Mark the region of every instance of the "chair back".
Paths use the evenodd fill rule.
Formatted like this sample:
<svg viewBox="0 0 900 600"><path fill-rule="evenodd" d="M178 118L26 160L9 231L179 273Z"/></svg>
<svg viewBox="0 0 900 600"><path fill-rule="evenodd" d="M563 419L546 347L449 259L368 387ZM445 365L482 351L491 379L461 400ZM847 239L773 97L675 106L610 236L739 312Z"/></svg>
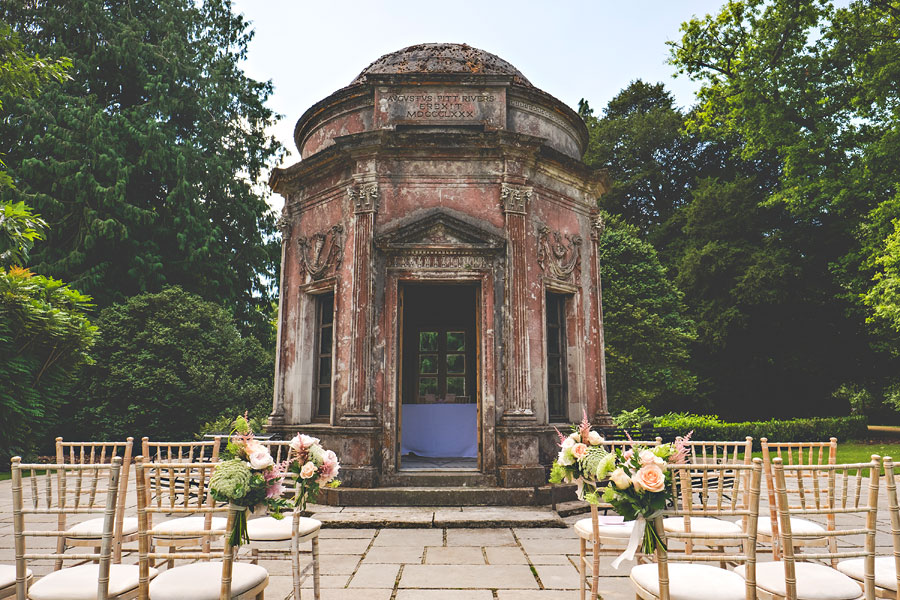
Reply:
<svg viewBox="0 0 900 600"><path fill-rule="evenodd" d="M803 560L830 561L833 566L841 558L865 557L864 589L867 600L874 600L874 565L878 494L881 466L881 458L873 454L871 462L847 464L784 465L781 458L772 458L778 514L781 527L781 541L788 598L796 598L795 540L824 536L833 541L824 552L804 552L797 557ZM839 514L865 517L865 527L833 528L825 532L800 533L792 531L790 518L795 517L806 519L816 516L833 519ZM857 545L838 551L837 537L865 535L865 543L861 548ZM810 491L804 484L804 478L811 478L815 487ZM827 488L828 492L820 491L820 480Z"/></svg>
<svg viewBox="0 0 900 600"><path fill-rule="evenodd" d="M65 442L62 437L56 437L56 463L61 464L105 464L111 462L117 456L122 458L117 500L113 538L113 561L117 563L121 562L122 546L122 533L130 469L132 461L133 437L128 437L125 442ZM59 517L59 530L66 530L66 515L61 513ZM65 538L59 538L58 550L61 554L65 547ZM64 493L65 489L59 489L59 493Z"/></svg>
<svg viewBox="0 0 900 600"><path fill-rule="evenodd" d="M748 464L743 462L727 463L706 463L670 465L675 503L652 523L661 539L668 543L674 539L684 541L686 551L682 553L670 552L659 546L656 551L659 572L660 600L670 600L668 562L718 562L741 563L745 564L746 600L757 599L756 576L756 541L761 481L762 461L757 458ZM689 520L693 517L741 517L746 524L739 533L709 533L691 532ZM695 552L690 550L694 543L701 543L705 540L713 541L717 545L729 540L731 546L740 548L736 553L708 552ZM698 496L692 482L698 477L707 480L716 480L721 484L709 493ZM684 531L664 531L663 517L679 517L685 519ZM724 481L733 481L733 493L727 494ZM737 501L745 484L747 503Z"/></svg>
<svg viewBox="0 0 900 600"><path fill-rule="evenodd" d="M779 532L779 524L777 516L777 504L772 462L776 457L789 465L831 465L836 464L837 438L833 437L827 442L770 442L765 438L760 438L768 494L773 551L773 560L779 560L781 556L781 536ZM826 520L826 527L827 531L834 531L835 521L834 515L827 515ZM818 479L814 479L811 484L817 493L822 482ZM802 478L803 472L796 473L801 478L798 482L799 489L804 490ZM815 472L816 477L827 478L827 474L823 472ZM829 544L834 552L833 540L829 540ZM814 476L813 472L807 472L806 476ZM827 490L827 486L821 486Z"/></svg>
<svg viewBox="0 0 900 600"><path fill-rule="evenodd" d="M135 461L138 498L139 544L139 599L149 599L150 561L199 560L222 559L222 571L221 598L230 599L234 550L226 533L231 530L237 513L246 509L235 505L221 506L207 502L209 474L215 467L209 462L148 462L140 455ZM199 551L184 552L151 550L152 542L152 515L159 513L183 516L204 516L204 527L195 531L181 531L180 535L208 540ZM150 502L154 495L146 487L148 481L167 481L180 480L182 485L161 487L156 490L167 496L177 496L177 502ZM225 529L212 529L212 517L217 513L222 514L227 513L227 524ZM209 549L209 540L213 538L224 538L224 546L221 551Z"/></svg>
<svg viewBox="0 0 900 600"><path fill-rule="evenodd" d="M898 496L897 492L896 479L892 457L887 456L883 458L884 475L888 501L894 552L895 572L897 576L897 589L896 600L900 600L900 504L898 504Z"/></svg>
<svg viewBox="0 0 900 600"><path fill-rule="evenodd" d="M24 600L28 560L60 560L97 561L99 565L97 600L107 600L116 505L123 457L115 456L106 463L48 464L25 464L19 456L12 459L12 487L17 599ZM65 554L58 552L28 552L26 540L30 537L80 537L64 530L26 529L26 519L34 514L36 523L53 522L52 515L102 515L104 519L99 552L89 552ZM29 486L23 486L24 474L28 475Z"/></svg>

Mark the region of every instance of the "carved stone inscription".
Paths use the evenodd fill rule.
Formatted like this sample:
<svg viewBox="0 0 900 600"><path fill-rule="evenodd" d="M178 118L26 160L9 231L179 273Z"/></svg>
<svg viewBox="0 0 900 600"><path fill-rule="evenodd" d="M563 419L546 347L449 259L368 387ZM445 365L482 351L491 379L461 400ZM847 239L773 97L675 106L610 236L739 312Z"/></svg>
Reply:
<svg viewBox="0 0 900 600"><path fill-rule="evenodd" d="M489 260L483 255L428 252L420 253L406 253L389 256L389 266L393 268L416 269L441 269L460 270L483 269L489 268Z"/></svg>
<svg viewBox="0 0 900 600"><path fill-rule="evenodd" d="M376 90L376 118L379 126L410 122L423 123L484 123L495 128L505 127L506 99L504 88L483 88L439 89L429 90L426 86L417 88L380 88Z"/></svg>

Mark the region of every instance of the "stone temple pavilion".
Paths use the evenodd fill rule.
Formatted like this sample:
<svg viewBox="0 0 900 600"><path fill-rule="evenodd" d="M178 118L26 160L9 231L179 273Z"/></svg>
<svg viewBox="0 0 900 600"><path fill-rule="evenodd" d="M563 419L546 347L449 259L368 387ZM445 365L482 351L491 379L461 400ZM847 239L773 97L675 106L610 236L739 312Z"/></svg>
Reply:
<svg viewBox="0 0 900 600"><path fill-rule="evenodd" d="M315 435L340 455L344 487L384 488L438 484L525 489L546 483L546 469L557 451L554 427L581 420L583 412L597 424L608 424L598 238L597 198L607 189L606 174L580 162L588 141L587 128L575 111L534 85L514 66L493 54L462 44L419 44L382 56L346 86L309 108L297 122L294 135L302 160L272 174L270 186L286 200L280 223L283 238L275 393L269 431Z"/></svg>

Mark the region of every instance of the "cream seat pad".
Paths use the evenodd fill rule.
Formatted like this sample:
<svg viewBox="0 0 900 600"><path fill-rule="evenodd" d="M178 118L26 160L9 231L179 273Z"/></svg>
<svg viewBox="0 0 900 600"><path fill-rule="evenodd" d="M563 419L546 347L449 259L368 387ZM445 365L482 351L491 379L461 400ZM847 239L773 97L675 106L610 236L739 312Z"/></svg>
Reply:
<svg viewBox="0 0 900 600"><path fill-rule="evenodd" d="M715 518L707 517L691 517L689 520L691 533L732 534L742 534L742 529L740 524ZM685 519L682 517L670 517L663 519L663 526L665 531L670 532L685 532Z"/></svg>
<svg viewBox="0 0 900 600"><path fill-rule="evenodd" d="M207 529L204 516L194 516L174 519L158 523L152 527L151 532L155 537L174 538L196 538L200 536L194 534L189 534L185 535L184 532L197 532ZM224 530L227 525L227 518L221 517L213 517L211 520L211 529L216 530Z"/></svg>
<svg viewBox="0 0 900 600"><path fill-rule="evenodd" d="M614 538L622 538L626 539L630 537L634 525L634 521L627 521L623 522L610 524L599 523L599 534L601 538L605 537ZM576 533L581 537L585 539L592 539L593 533L592 518L585 518L576 522L574 526Z"/></svg>
<svg viewBox="0 0 900 600"><path fill-rule="evenodd" d="M249 520L247 524L248 534L251 541L273 541L290 540L292 536L293 516L287 513L281 520L268 516ZM322 522L311 518L299 517L298 536L302 537L313 533L319 530Z"/></svg>
<svg viewBox="0 0 900 600"><path fill-rule="evenodd" d="M16 569L14 565L0 565L0 591L1 589L15 585L16 579ZM33 576L31 569L26 569L26 578L29 578Z"/></svg>
<svg viewBox="0 0 900 600"><path fill-rule="evenodd" d="M28 597L33 600L96 600L97 594L97 585L99 574L99 564L85 564L52 572L32 584L28 591ZM108 588L110 598L138 588L139 583L139 567L135 565L127 565L111 564L109 584ZM151 567L149 574L151 578L155 578L159 572Z"/></svg>
<svg viewBox="0 0 900 600"><path fill-rule="evenodd" d="M703 564L671 563L668 565L669 577L670 600L745 600L746 583L742 577L731 571ZM630 578L637 586L659 597L658 563L649 563L632 567Z"/></svg>
<svg viewBox="0 0 900 600"><path fill-rule="evenodd" d="M876 586L893 591L897 591L897 582L896 575L895 560L893 556L886 557L875 557L875 582ZM842 561L838 563L837 569L846 575L858 581L864 581L864 558L856 558Z"/></svg>
<svg viewBox="0 0 900 600"><path fill-rule="evenodd" d="M81 534L98 538L102 537L104 521L104 517L86 520L73 526L66 530L68 534ZM137 533L138 529L138 519L135 517L127 517L122 520L122 535L131 535Z"/></svg>
<svg viewBox="0 0 900 600"><path fill-rule="evenodd" d="M834 569L817 563L801 562L795 562L798 600L855 600L862 597L862 590L857 582ZM758 587L768 592L782 596L786 595L784 561L756 563L756 578ZM745 566L741 565L734 571L743 576Z"/></svg>
<svg viewBox="0 0 900 600"><path fill-rule="evenodd" d="M814 534L821 533L826 531L825 527L817 523L804 519L790 517L791 533L802 534ZM758 534L766 535L772 537L772 532L771 519L767 516L759 516L757 530Z"/></svg>
<svg viewBox="0 0 900 600"><path fill-rule="evenodd" d="M150 596L152 600L219 600L223 563L219 561L193 563L166 570L153 580L150 585ZM237 596L267 581L268 573L263 567L246 563L233 562L231 596Z"/></svg>

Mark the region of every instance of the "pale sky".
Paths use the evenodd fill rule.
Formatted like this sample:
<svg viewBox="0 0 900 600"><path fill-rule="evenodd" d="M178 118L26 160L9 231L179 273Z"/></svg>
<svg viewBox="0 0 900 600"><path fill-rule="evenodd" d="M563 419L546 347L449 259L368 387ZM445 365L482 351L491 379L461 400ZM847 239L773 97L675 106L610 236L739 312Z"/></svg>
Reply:
<svg viewBox="0 0 900 600"><path fill-rule="evenodd" d="M248 18L255 33L244 68L248 76L258 80L272 80L275 90L268 105L283 117L272 132L291 153L284 162L291 165L299 159L292 137L294 124L308 107L351 82L357 74L380 56L410 45L431 42L465 43L495 54L517 67L536 86L576 109L580 98L586 98L598 115L609 100L633 80L642 79L650 83L663 82L683 108L692 105L697 85L684 76L674 78L674 68L666 63L669 53L665 41L680 39L679 25L693 16L716 12L725 0L612 0L540 2L536 0L497 3L491 0L419 1L384 2L380 0L313 2L305 0L234 0L234 10ZM281 199L274 195L270 202L280 210Z"/></svg>

